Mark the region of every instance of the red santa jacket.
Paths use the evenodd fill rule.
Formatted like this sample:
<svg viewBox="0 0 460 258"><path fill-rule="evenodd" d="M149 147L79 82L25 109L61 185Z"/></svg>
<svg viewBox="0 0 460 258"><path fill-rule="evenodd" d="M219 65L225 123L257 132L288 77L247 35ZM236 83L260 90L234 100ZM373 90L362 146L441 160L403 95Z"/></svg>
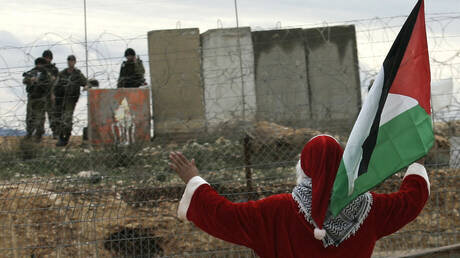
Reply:
<svg viewBox="0 0 460 258"><path fill-rule="evenodd" d="M314 227L305 220L291 194L283 194L275 195L256 201L251 201L244 203L233 203L221 196L205 181L200 177L194 177L189 181L179 205L178 214L180 218L187 219L204 231L216 237L229 242L251 248L261 257L280 257L284 258L295 257L371 257L375 243L378 239L395 232L411 221L415 219L425 205L429 195L429 180L425 169L422 165L414 163L408 169L398 192L387 194L380 194L372 193L373 200L372 209L357 232L338 246L331 246L324 248L322 242L314 238L313 232Z"/></svg>

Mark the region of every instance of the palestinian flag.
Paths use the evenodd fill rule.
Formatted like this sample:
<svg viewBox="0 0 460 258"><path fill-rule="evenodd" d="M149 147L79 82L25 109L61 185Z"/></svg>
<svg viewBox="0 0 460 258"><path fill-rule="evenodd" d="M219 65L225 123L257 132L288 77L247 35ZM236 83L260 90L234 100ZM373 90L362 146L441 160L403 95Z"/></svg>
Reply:
<svg viewBox="0 0 460 258"><path fill-rule="evenodd" d="M423 0L419 0L398 35L390 50L362 108L348 140L334 184L329 208L335 217L349 202L361 194L376 186L390 176L426 155L434 143L434 138L432 126L430 100L430 72Z"/></svg>

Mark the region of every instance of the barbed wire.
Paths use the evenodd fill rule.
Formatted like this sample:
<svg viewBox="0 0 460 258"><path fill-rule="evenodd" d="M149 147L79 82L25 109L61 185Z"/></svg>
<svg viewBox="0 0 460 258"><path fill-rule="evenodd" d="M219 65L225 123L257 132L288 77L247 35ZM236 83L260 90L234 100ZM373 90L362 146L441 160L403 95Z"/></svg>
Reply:
<svg viewBox="0 0 460 258"><path fill-rule="evenodd" d="M253 253L204 235L189 223L179 222L175 210L184 188L168 167L168 153L178 149L189 157L194 157L203 176L221 193L233 201L245 201L279 193L290 192L295 184L294 166L305 140L320 133L330 133L345 144L347 135L342 131L352 125L350 106L358 106L357 89L365 94L371 80L375 78L385 56L406 16L386 17L317 24L324 44L331 43L327 26L337 24L356 24L358 60L350 63L360 74L358 89L344 78L349 72L328 66L329 58L324 57L321 63L309 63L304 57L300 63L285 62L282 50L273 50L273 62L258 63L240 56L253 56L254 47L261 48L270 42L264 40L214 47L203 44L197 48L165 52L147 52L146 36L124 36L104 32L89 44L89 59L90 77L98 79L102 88L115 88L125 47L134 47L146 66L146 78L151 78L151 85L169 85L163 80L176 80L178 87L176 94L186 97L197 80L185 76L175 67L192 60L200 59L199 66L190 72L201 80L196 90L202 90L205 111L206 129L197 133L193 119L172 113L169 122L179 124L192 134L183 138L179 135L159 137L127 146L110 145L92 146L82 141L80 135L88 123L87 91L82 93L74 114L73 138L66 148L54 148L55 140L45 136L40 144L20 140L23 133L27 98L20 73L32 67L33 59L45 49L53 49L58 68L64 68L67 55L71 53L79 58L84 56L83 40L70 36L45 33L34 41L20 46L0 46L0 128L13 130L10 137L0 137L0 237L5 240L0 245L0 256L18 257L23 256L133 256L144 257L163 256L235 254L253 258ZM436 139L434 147L426 159L433 188L430 202L418 220L408 228L379 242L376 251L389 254L390 250L403 250L441 246L458 242L458 195L460 143L456 145L454 136L459 136L460 100L453 98L451 105L438 111L434 116L439 118L435 124ZM460 12L427 15L431 68L433 81L448 79L452 87L431 96L442 98L457 95L460 78L460 46L454 23L460 21ZM353 93L343 95L333 109L317 98L314 107L328 120L327 129L296 127L304 116L315 115L308 101L283 101L275 88L260 93L248 90L258 79L285 86L283 94L302 98L309 94L308 82L303 87L289 88L299 78L306 78L306 69L317 69L323 71L316 79L339 85ZM231 123L244 111L258 119L257 123L240 127ZM396 175L379 187L377 191L390 192L398 188L402 176ZM273 105L279 105L281 111L259 110L252 100L259 97ZM280 45L305 39L280 39ZM223 86L230 88L225 94L217 92ZM217 133L207 129L216 123ZM277 124L280 117L285 119L285 124ZM279 25L276 29L296 29ZM229 61L223 64L218 62L223 57ZM263 31L269 28L257 28L252 31ZM146 103L135 103L136 108ZM302 46L303 52L311 50Z"/></svg>

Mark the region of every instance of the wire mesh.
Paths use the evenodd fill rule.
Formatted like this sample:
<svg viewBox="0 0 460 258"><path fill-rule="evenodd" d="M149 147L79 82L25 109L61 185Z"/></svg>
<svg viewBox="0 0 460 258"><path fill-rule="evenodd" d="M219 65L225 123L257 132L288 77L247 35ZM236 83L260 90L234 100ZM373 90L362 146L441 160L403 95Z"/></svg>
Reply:
<svg viewBox="0 0 460 258"><path fill-rule="evenodd" d="M295 184L294 167L303 144L310 138L321 133L330 133L345 145L352 121L347 119L308 127L299 126L299 113L310 108L308 103L297 101L290 103L277 100L278 95L273 92L257 93L242 90L242 86L256 76L256 70L250 70L250 60L242 60L238 57L254 50L242 40L239 45L227 45L220 48L201 46L199 50L207 70L206 77L199 68L193 73L203 77L207 104L213 106L213 112L208 113L208 122L214 128L185 135L173 134L154 138L151 142L140 142L126 146L112 144L93 146L81 139L82 128L87 125L86 92L81 98L74 116L74 135L66 148L55 148L56 140L46 135L40 143L22 140L26 95L20 77L32 61L31 52L37 53L45 48L67 47L74 52L81 53L83 42L61 36L59 41L51 34L33 44L22 46L0 46L0 55L4 61L0 67L0 89L6 96L0 99L0 127L9 129L9 136L0 137L0 257L7 257L71 257L256 257L252 251L214 238L200 231L190 223L179 220L175 211L185 187L168 167L169 151L181 151L187 156L195 159L201 174L220 193L235 202L259 199L274 194L291 192ZM430 200L418 218L400 231L377 242L375 256L389 256L395 251L404 252L459 243L460 211L458 196L460 170L458 166L460 147L451 140L460 135L460 106L456 98L445 111L435 114L436 143L426 160L432 185ZM389 17L346 22L356 24L358 58L354 65L359 66L361 91L364 97L370 81L377 73L385 54L405 17ZM181 56L189 50L164 54L147 53L144 36L128 38L104 34L89 44L90 54L89 69L105 88L115 88L121 56L113 54L109 49L119 48L121 52L127 45L136 47L146 67L152 62L166 62L171 55ZM435 15L427 18L433 79L451 78L457 85L460 78L458 35L449 30L452 23L460 21L460 16L455 14ZM282 72L264 74L264 79L276 84L289 84L301 75L298 67L279 64L289 63L279 50L277 62L258 66L266 70ZM243 103L257 96L272 99L273 103L290 104L282 107L285 113L272 115L267 111L250 123L232 117L239 117L243 109L248 115L257 108ZM340 81L347 72L328 69L326 57L323 63L312 67L326 72L319 79ZM397 191L402 179L401 174L396 174L374 190L381 192ZM349 115L350 100L343 97L342 106L324 120L332 120ZM173 77L185 88L190 81L171 69L166 77ZM220 85L231 85L232 91L226 95L216 95ZM285 93L295 95L308 95L308 88ZM233 62L224 64L218 62L222 53ZM177 122L187 127L189 120L177 118ZM323 28L319 33L327 39L328 30ZM283 116L283 123L276 123L276 116ZM186 62L188 58L176 58L175 62ZM457 92L453 89L445 94L456 96ZM10 61L20 55L23 60ZM359 105L360 100L353 100L353 105ZM233 106L232 112L227 112L229 106ZM151 76L147 68L146 78ZM268 44L262 40L258 44Z"/></svg>

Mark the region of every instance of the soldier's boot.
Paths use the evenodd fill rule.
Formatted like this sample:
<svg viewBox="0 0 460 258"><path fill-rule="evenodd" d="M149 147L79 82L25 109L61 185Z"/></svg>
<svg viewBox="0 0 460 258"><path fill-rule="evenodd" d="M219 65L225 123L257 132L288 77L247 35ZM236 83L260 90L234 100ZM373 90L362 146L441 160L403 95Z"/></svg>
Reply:
<svg viewBox="0 0 460 258"><path fill-rule="evenodd" d="M67 145L69 141L69 136L63 135L61 134L59 137L59 139L57 143L56 144L57 147L63 147Z"/></svg>
<svg viewBox="0 0 460 258"><path fill-rule="evenodd" d="M49 112L51 113L48 113L48 117L50 125L50 128L52 132L52 138L54 139L58 139L60 134L59 125L57 121L56 115L53 111L53 113Z"/></svg>
<svg viewBox="0 0 460 258"><path fill-rule="evenodd" d="M42 138L42 137L44 134L45 133L44 128L40 127L39 128L35 130L34 140L38 143L41 142Z"/></svg>
<svg viewBox="0 0 460 258"><path fill-rule="evenodd" d="M52 133L52 138L55 139L59 139L60 135L59 137L60 134L59 134L58 125L57 127L54 123L52 126L50 126Z"/></svg>
<svg viewBox="0 0 460 258"><path fill-rule="evenodd" d="M57 147L63 147L67 145L67 141L63 138L65 137L60 136L57 143L56 144Z"/></svg>
<svg viewBox="0 0 460 258"><path fill-rule="evenodd" d="M66 134L64 138L66 145L69 143L70 138L70 134L67 134L67 136Z"/></svg>
<svg viewBox="0 0 460 258"><path fill-rule="evenodd" d="M35 142L39 143L40 141L41 143L42 137L42 135L38 134L35 135L35 140L34 138Z"/></svg>
<svg viewBox="0 0 460 258"><path fill-rule="evenodd" d="M57 147L63 147L67 145L67 143L64 139L63 140L60 136L59 139L57 143L56 144Z"/></svg>

